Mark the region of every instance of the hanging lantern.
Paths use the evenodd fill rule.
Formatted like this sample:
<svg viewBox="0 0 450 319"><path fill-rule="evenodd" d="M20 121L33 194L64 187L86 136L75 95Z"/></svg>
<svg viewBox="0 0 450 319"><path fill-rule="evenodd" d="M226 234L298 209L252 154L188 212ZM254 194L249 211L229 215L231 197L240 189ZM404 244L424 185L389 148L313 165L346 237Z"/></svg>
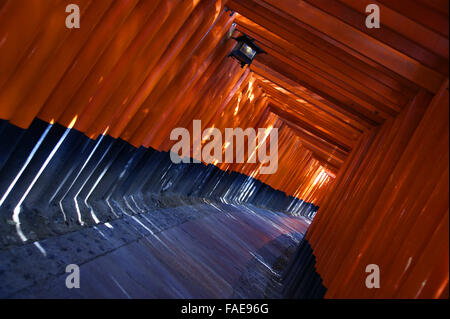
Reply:
<svg viewBox="0 0 450 319"><path fill-rule="evenodd" d="M246 65L250 65L256 55L262 53L266 53L255 44L253 39L244 34L233 39L237 41L237 45L235 47L229 55L230 56L236 59L241 63L241 67L244 67Z"/></svg>

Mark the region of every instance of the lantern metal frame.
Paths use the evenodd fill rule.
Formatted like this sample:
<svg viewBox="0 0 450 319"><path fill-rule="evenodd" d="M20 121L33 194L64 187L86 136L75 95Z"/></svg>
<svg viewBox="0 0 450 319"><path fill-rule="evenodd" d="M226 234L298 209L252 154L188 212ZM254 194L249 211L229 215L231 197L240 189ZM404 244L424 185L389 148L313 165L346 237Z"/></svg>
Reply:
<svg viewBox="0 0 450 319"><path fill-rule="evenodd" d="M229 57L235 58L237 60L241 63L241 68L243 68L246 64L250 66L257 54L267 53L260 48L257 44L255 44L254 40L245 34L240 35L242 36L236 37L231 38L237 41L236 45L229 55Z"/></svg>

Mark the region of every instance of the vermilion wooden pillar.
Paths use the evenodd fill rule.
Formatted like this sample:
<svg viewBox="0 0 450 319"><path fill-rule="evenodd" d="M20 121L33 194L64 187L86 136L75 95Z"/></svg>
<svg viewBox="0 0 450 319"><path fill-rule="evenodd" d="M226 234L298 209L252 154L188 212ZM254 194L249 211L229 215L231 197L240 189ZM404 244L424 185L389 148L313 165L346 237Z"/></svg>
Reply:
<svg viewBox="0 0 450 319"><path fill-rule="evenodd" d="M429 263L437 265L442 263L444 256L431 253L434 248L426 244L427 239L432 240L441 233L443 228L448 224L448 197L442 195L448 191L448 180L434 184L448 165L448 84L444 84L431 103L425 93L419 93L415 100L392 122L384 125L358 169L352 171L345 168L336 182L336 187L321 208L307 236L317 258L317 270L324 280L324 285L328 288L327 297L346 297L355 298L374 297L389 298L438 297L446 294L445 288L448 283L448 263L446 274L443 267L434 270L422 268L425 256L434 256ZM365 285L365 266L372 263L378 264L381 272L381 288L370 290ZM444 240L436 249L445 249L446 245ZM349 162L357 164L357 157L352 157ZM430 289L431 285L444 288L436 290ZM418 280L422 280L422 289L419 284ZM346 177L346 171L353 175ZM436 280L440 280L440 284L436 286ZM345 184L345 179L352 181ZM353 154L359 153L357 148Z"/></svg>

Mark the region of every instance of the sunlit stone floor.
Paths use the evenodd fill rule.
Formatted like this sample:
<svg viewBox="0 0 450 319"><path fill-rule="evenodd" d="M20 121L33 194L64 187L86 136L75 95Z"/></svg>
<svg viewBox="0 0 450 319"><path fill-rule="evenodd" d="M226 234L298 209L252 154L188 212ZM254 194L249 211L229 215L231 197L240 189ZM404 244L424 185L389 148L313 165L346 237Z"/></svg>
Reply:
<svg viewBox="0 0 450 319"><path fill-rule="evenodd" d="M275 298L279 296L280 285L279 278L284 266L309 225L309 220L246 205L215 203L201 203L192 205L160 209L133 216L125 216L112 222L91 227L0 252L0 297L25 298L34 297L47 298ZM80 265L80 288L68 289L65 284L67 274L65 270L68 264Z"/></svg>

